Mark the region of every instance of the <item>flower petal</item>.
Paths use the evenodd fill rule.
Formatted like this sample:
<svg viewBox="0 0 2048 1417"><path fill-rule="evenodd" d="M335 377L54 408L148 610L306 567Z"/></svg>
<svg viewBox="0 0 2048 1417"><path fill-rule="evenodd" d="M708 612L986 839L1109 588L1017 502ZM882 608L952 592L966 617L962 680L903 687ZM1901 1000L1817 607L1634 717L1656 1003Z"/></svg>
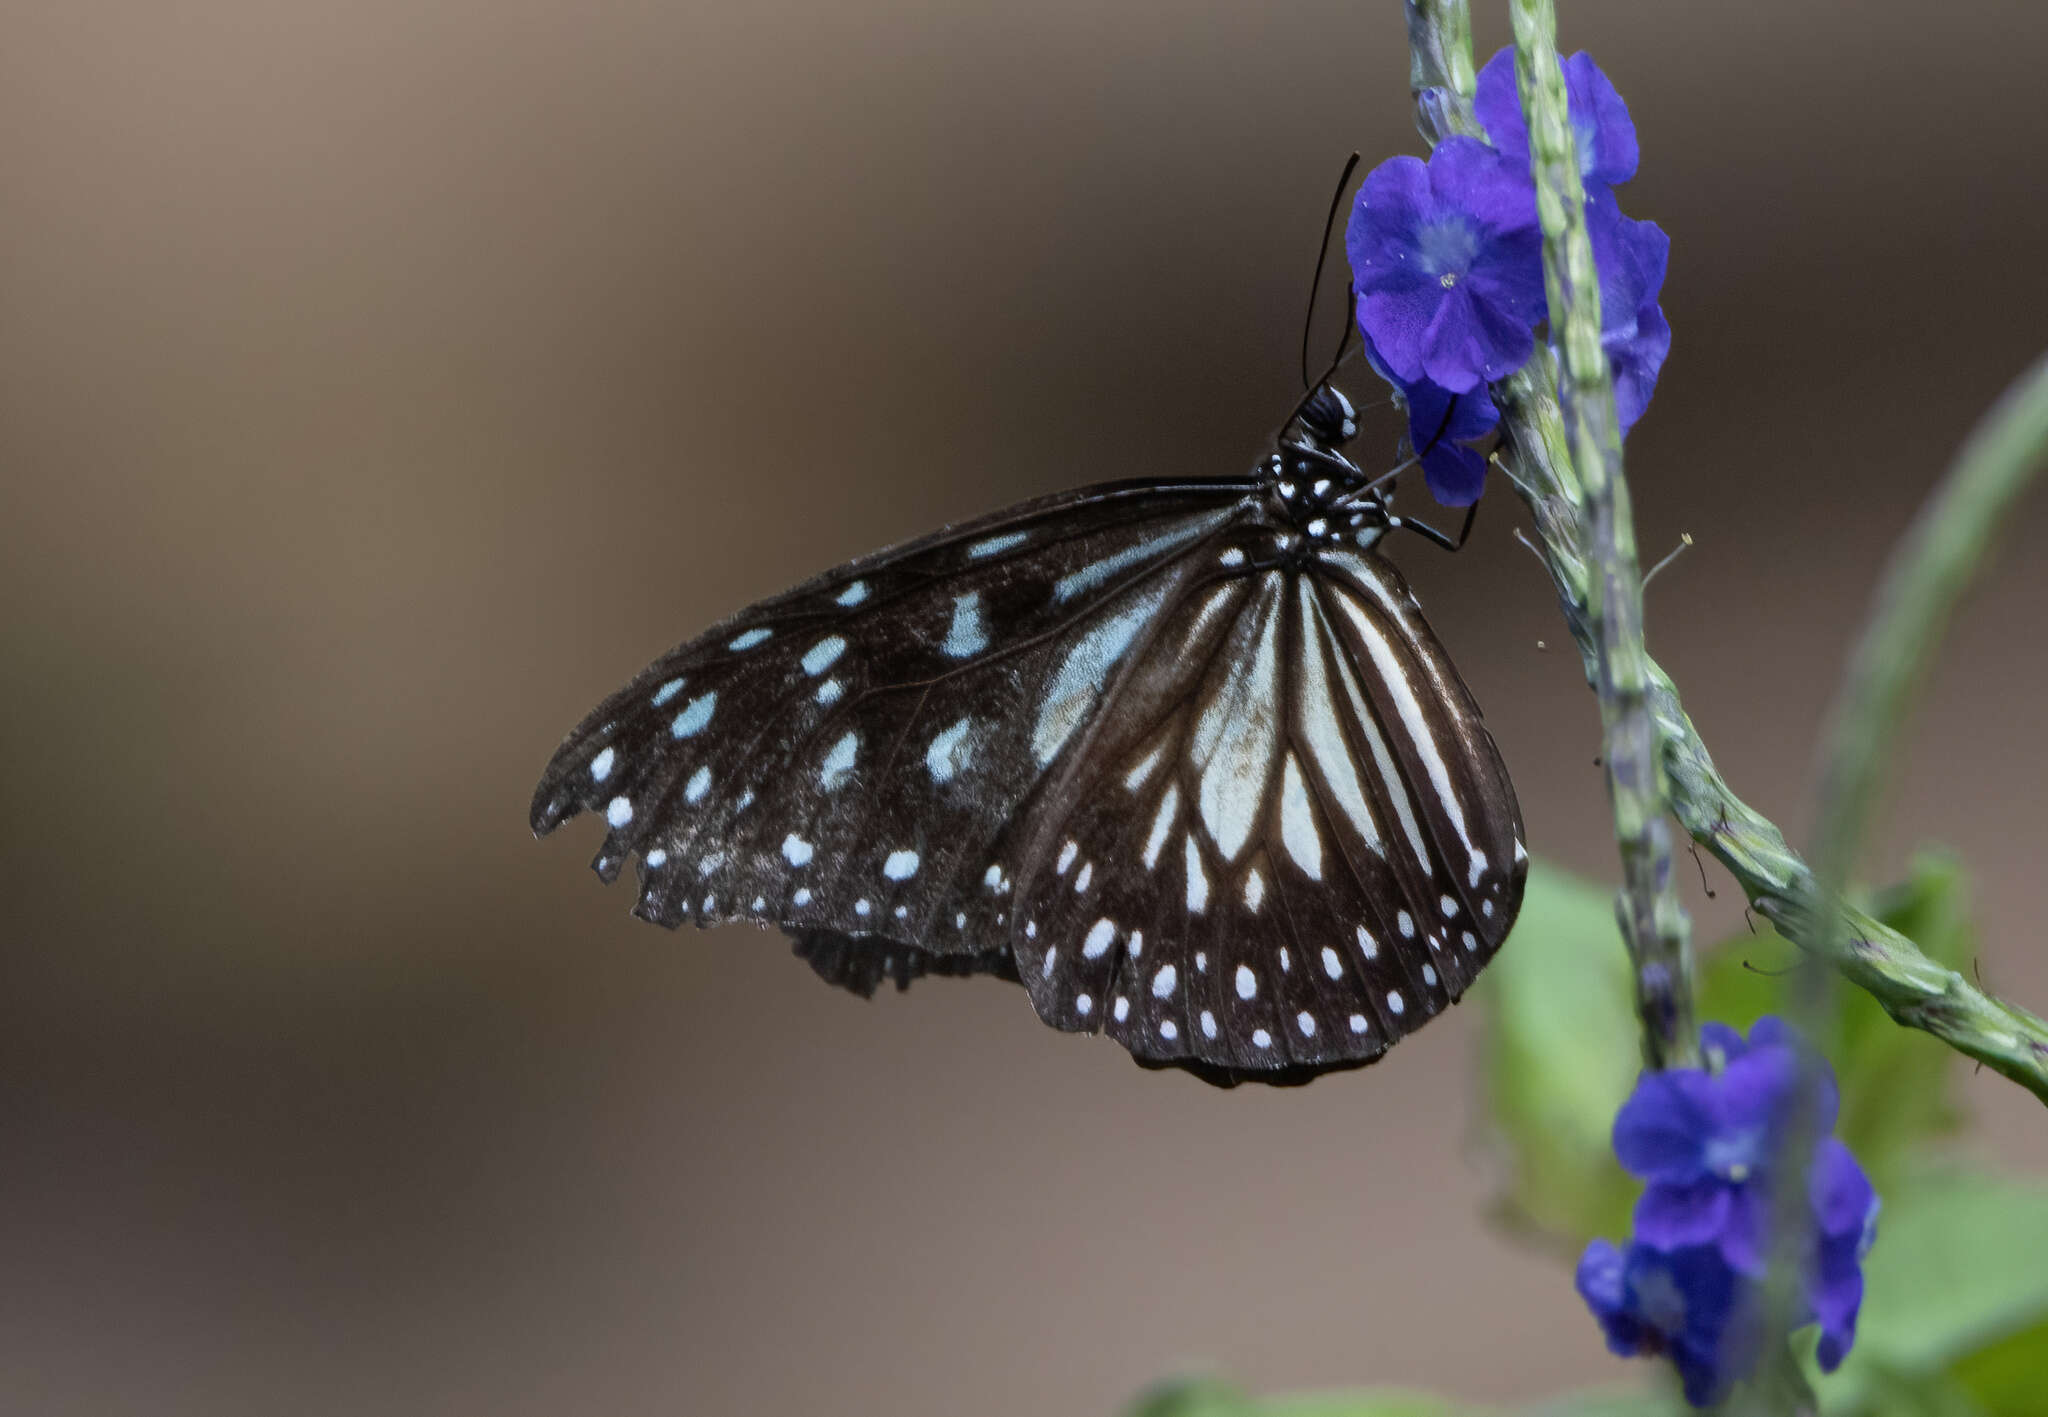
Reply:
<svg viewBox="0 0 2048 1417"><path fill-rule="evenodd" d="M1524 164L1513 164L1475 138L1452 137L1440 142L1429 160L1430 183L1440 210L1453 209L1467 214L1494 233L1539 229L1533 182Z"/></svg>
<svg viewBox="0 0 2048 1417"><path fill-rule="evenodd" d="M1705 1099L1712 1083L1698 1070L1676 1069L1642 1075L1635 1089L1617 1113L1612 1135L1613 1149L1624 1168L1634 1175L1653 1181L1687 1183L1706 1175L1705 1143L1716 1119Z"/></svg>
<svg viewBox="0 0 2048 1417"><path fill-rule="evenodd" d="M1879 1204L1873 1186L1845 1143L1829 1136L1819 1143L1808 1178L1809 1199L1819 1232L1827 1238L1848 1237L1860 1241L1876 1213Z"/></svg>
<svg viewBox="0 0 2048 1417"><path fill-rule="evenodd" d="M1627 107L1610 80L1583 50L1563 62L1570 112L1584 180L1612 186L1626 182L1635 175L1639 160L1638 142Z"/></svg>
<svg viewBox="0 0 2048 1417"><path fill-rule="evenodd" d="M1725 1222L1718 1239L1721 1256L1733 1271L1760 1279L1769 1265L1767 1236L1772 1199L1767 1175L1761 1179L1731 1188Z"/></svg>
<svg viewBox="0 0 2048 1417"><path fill-rule="evenodd" d="M1652 1183L1639 1198L1633 1215L1636 1239L1658 1248L1666 1249L1715 1244L1726 1225L1731 1203L1731 1187L1716 1178L1707 1177L1688 1183Z"/></svg>
<svg viewBox="0 0 2048 1417"><path fill-rule="evenodd" d="M1638 142L1628 110L1611 82L1583 50L1563 62L1568 105L1582 177L1587 184L1607 186L1627 182L1635 173L1639 160ZM1526 165L1529 148L1526 122L1519 103L1512 48L1494 54L1478 75L1473 107L1495 148Z"/></svg>
<svg viewBox="0 0 2048 1417"><path fill-rule="evenodd" d="M1610 1350L1620 1356L1633 1356L1643 1351L1647 1335L1640 1319L1628 1311L1624 1255L1606 1239L1596 1239L1589 1244L1578 1265L1575 1277L1575 1286L1601 1326Z"/></svg>

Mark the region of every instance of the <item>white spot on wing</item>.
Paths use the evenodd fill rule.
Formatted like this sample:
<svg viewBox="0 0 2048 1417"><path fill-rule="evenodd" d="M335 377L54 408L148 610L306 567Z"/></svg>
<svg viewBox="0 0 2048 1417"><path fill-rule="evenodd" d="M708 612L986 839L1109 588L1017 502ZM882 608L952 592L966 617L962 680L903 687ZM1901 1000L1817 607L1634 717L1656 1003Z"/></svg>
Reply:
<svg viewBox="0 0 2048 1417"><path fill-rule="evenodd" d="M733 651L742 651L756 646L770 638L773 632L765 627L755 627L744 632L729 642L727 649Z"/></svg>
<svg viewBox="0 0 2048 1417"><path fill-rule="evenodd" d="M964 717L934 737L926 752L925 761L928 773L937 782L943 783L951 780L968 765L972 757L972 746L967 737L971 727L971 718Z"/></svg>
<svg viewBox="0 0 2048 1417"><path fill-rule="evenodd" d="M1092 1012L1093 1002L1092 997L1086 993L1081 993L1076 997L1075 1004L1078 1013L1085 1016Z"/></svg>
<svg viewBox="0 0 2048 1417"><path fill-rule="evenodd" d="M1047 685L1033 733L1033 753L1040 767L1050 763L1093 707L1112 668L1142 626L1158 608L1166 589L1157 587L1129 603L1128 608L1097 625L1073 645Z"/></svg>
<svg viewBox="0 0 2048 1417"><path fill-rule="evenodd" d="M821 684L816 692L815 698L819 704L828 706L836 702L843 694L843 686L838 679L830 679Z"/></svg>
<svg viewBox="0 0 2048 1417"><path fill-rule="evenodd" d="M1100 958L1108 949L1114 938L1116 931L1116 925L1106 917L1098 920L1089 932L1084 941L1082 951L1084 957L1090 959Z"/></svg>
<svg viewBox="0 0 2048 1417"><path fill-rule="evenodd" d="M1055 865L1056 874L1063 874L1071 867L1079 852L1078 842L1070 839L1064 845Z"/></svg>
<svg viewBox="0 0 2048 1417"><path fill-rule="evenodd" d="M1149 778L1164 755L1166 750L1163 743L1152 748L1130 771L1124 779L1124 785L1135 793Z"/></svg>
<svg viewBox="0 0 2048 1417"><path fill-rule="evenodd" d="M1277 692L1280 618L1272 596L1265 598L1252 664L1233 673L1199 715L1188 745L1191 759L1201 770L1197 801L1201 818L1226 861L1234 860L1246 845L1261 807L1277 749ZM1278 585L1278 575L1268 578L1268 585Z"/></svg>
<svg viewBox="0 0 2048 1417"><path fill-rule="evenodd" d="M1205 1036L1213 1040L1218 1036L1218 1026L1212 1011L1202 1010L1200 1017L1200 1024Z"/></svg>
<svg viewBox="0 0 2048 1417"><path fill-rule="evenodd" d="M1170 782L1163 794L1144 848L1142 859L1148 871L1154 867L1161 850L1177 816L1179 801L1179 789L1177 784Z"/></svg>
<svg viewBox="0 0 2048 1417"><path fill-rule="evenodd" d="M632 822L634 815L634 809L629 799L623 796L616 796L608 803L606 814L607 820L613 828L621 828Z"/></svg>
<svg viewBox="0 0 2048 1417"><path fill-rule="evenodd" d="M969 546L966 553L969 559L980 559L997 554L1022 544L1029 538L1026 532L1015 532L986 538Z"/></svg>
<svg viewBox="0 0 2048 1417"><path fill-rule="evenodd" d="M1369 1022L1363 1014L1353 1013L1348 1020L1351 1031L1357 1034L1362 1034L1368 1030Z"/></svg>
<svg viewBox="0 0 2048 1417"><path fill-rule="evenodd" d="M1174 1041L1178 1035L1178 1028L1176 1023L1170 1019L1161 1021L1158 1026L1160 1037L1168 1041Z"/></svg>
<svg viewBox="0 0 2048 1417"><path fill-rule="evenodd" d="M827 791L835 790L844 784L852 774L858 750L858 735L850 730L836 742L824 760L820 774L820 784Z"/></svg>
<svg viewBox="0 0 2048 1417"><path fill-rule="evenodd" d="M1129 1012L1129 1001L1127 997L1121 995L1116 997L1113 1007L1113 1014L1117 1022L1121 1023L1127 1020Z"/></svg>
<svg viewBox="0 0 2048 1417"><path fill-rule="evenodd" d="M1340 957L1333 947L1326 946L1321 949L1321 958L1326 973L1331 980L1341 979L1342 969Z"/></svg>
<svg viewBox="0 0 2048 1417"><path fill-rule="evenodd" d="M659 868L665 864L668 858L668 854L665 849L657 848L647 852L644 858L646 865L650 868Z"/></svg>
<svg viewBox="0 0 2048 1417"><path fill-rule="evenodd" d="M814 846L791 833L784 840L781 850L784 857L793 867L801 867L809 863L814 854Z"/></svg>
<svg viewBox="0 0 2048 1417"><path fill-rule="evenodd" d="M1475 849L1471 852L1468 876L1468 886L1476 887L1488 864L1488 858L1484 852Z"/></svg>
<svg viewBox="0 0 2048 1417"><path fill-rule="evenodd" d="M1227 511L1194 519L1162 534L1100 559L1062 578L1054 587L1054 602L1062 603L1110 579L1121 571L1167 553L1200 537L1219 525L1232 514Z"/></svg>
<svg viewBox="0 0 2048 1417"><path fill-rule="evenodd" d="M1469 852L1473 850L1462 807L1437 742L1411 684L1409 671L1394 651L1379 626L1349 594L1340 592L1335 597L1354 625L1395 708L1417 760L1423 765L1436 798L1459 838ZM1376 580L1368 574L1365 579L1376 586Z"/></svg>
<svg viewBox="0 0 2048 1417"><path fill-rule="evenodd" d="M801 663L806 673L814 677L822 674L843 655L848 643L842 636L832 635L819 641L808 650L802 658Z"/></svg>
<svg viewBox="0 0 2048 1417"><path fill-rule="evenodd" d="M717 693L714 691L691 700L673 720L671 726L671 733L674 738L681 739L689 737L700 731L711 721L716 705Z"/></svg>
<svg viewBox="0 0 2048 1417"><path fill-rule="evenodd" d="M1311 1014L1306 1011L1297 1013L1297 1024L1304 1037L1313 1036L1316 1030L1316 1024Z"/></svg>
<svg viewBox="0 0 2048 1417"><path fill-rule="evenodd" d="M1264 883L1261 873L1254 868L1248 872L1244 882L1243 897L1246 908L1254 913L1260 908L1264 894Z"/></svg>
<svg viewBox="0 0 2048 1417"><path fill-rule="evenodd" d="M1281 831L1283 844L1298 866L1314 881L1322 878L1322 855L1321 842L1298 763L1290 751L1283 760L1281 810Z"/></svg>
<svg viewBox="0 0 2048 1417"><path fill-rule="evenodd" d="M1356 928L1356 936L1364 958L1368 960L1377 959L1379 949L1376 939L1361 925Z"/></svg>
<svg viewBox="0 0 2048 1417"><path fill-rule="evenodd" d="M805 887L797 890L792 898L795 905L800 907L808 905L812 898L812 893L809 888Z"/></svg>
<svg viewBox="0 0 2048 1417"><path fill-rule="evenodd" d="M1257 990L1257 982L1253 971L1247 965L1239 964L1235 974L1235 989L1240 998L1248 1001L1255 997Z"/></svg>
<svg viewBox="0 0 2048 1417"><path fill-rule="evenodd" d="M892 881L900 881L908 879L917 872L919 865L919 854L913 850L903 849L892 852L885 862L882 873Z"/></svg>
<svg viewBox="0 0 2048 1417"><path fill-rule="evenodd" d="M952 617L946 638L941 646L942 653L954 658L965 658L978 653L987 647L989 641L979 591L955 597Z"/></svg>
<svg viewBox="0 0 2048 1417"><path fill-rule="evenodd" d="M678 677L667 681L659 687L651 697L651 702L654 707L664 707L682 688L685 682L684 678Z"/></svg>
<svg viewBox="0 0 2048 1417"><path fill-rule="evenodd" d="M1092 881L1092 862L1084 863L1075 880L1074 889L1077 894L1084 893Z"/></svg>
<svg viewBox="0 0 2048 1417"><path fill-rule="evenodd" d="M1177 969L1171 962L1162 965L1156 973L1151 987L1154 998L1165 999L1171 995L1177 983Z"/></svg>
<svg viewBox="0 0 2048 1417"><path fill-rule="evenodd" d="M1397 922L1400 932L1404 938L1413 938L1415 934L1415 928L1412 918L1408 912L1404 910L1398 914Z"/></svg>
<svg viewBox="0 0 2048 1417"><path fill-rule="evenodd" d="M1253 1045L1262 1050L1270 1048L1272 1040L1270 1034L1265 1028L1261 1027L1254 1030L1252 1037Z"/></svg>
<svg viewBox="0 0 2048 1417"><path fill-rule="evenodd" d="M1405 1003L1399 991L1389 991L1386 997L1389 1011L1397 1016L1405 1012Z"/></svg>
<svg viewBox="0 0 2048 1417"><path fill-rule="evenodd" d="M1141 957L1143 950L1143 932L1138 930L1133 930L1126 943L1128 953L1133 960Z"/></svg>
<svg viewBox="0 0 2048 1417"><path fill-rule="evenodd" d="M708 766L700 766L693 774L685 786L685 795L686 801L693 804L702 800L708 792L711 782L711 773Z"/></svg>
<svg viewBox="0 0 2048 1417"><path fill-rule="evenodd" d="M1208 883L1201 859L1199 850L1190 834L1186 841L1187 890L1186 895L1187 907L1189 911L1198 913L1204 910L1208 899Z"/></svg>
<svg viewBox="0 0 2048 1417"><path fill-rule="evenodd" d="M851 607L860 604L867 598L869 592L865 580L856 580L844 588L835 599L836 603L845 607Z"/></svg>
<svg viewBox="0 0 2048 1417"><path fill-rule="evenodd" d="M609 775L615 762L616 752L613 747L607 746L591 761L590 770L593 780L603 782Z"/></svg>

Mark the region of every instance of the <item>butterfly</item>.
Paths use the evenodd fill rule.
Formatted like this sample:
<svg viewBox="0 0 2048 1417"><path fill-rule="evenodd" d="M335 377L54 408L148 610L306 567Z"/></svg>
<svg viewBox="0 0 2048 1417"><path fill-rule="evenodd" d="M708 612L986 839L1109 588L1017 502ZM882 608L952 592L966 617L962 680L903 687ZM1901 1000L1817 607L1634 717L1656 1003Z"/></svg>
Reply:
<svg viewBox="0 0 2048 1417"><path fill-rule="evenodd" d="M1292 1083L1368 1063L1458 999L1504 940L1521 904L1527 864L1518 804L1480 712L1381 543L1408 523L1341 448L1358 430L1355 406L1325 380L1295 409L1269 456L1240 478L1134 479L1059 493L860 559L752 607L658 659L584 718L553 755L531 804L537 836L588 810L609 827L592 867L608 883L638 856L637 916L671 927L744 921L782 928L820 977L861 995L928 975L990 975L1023 985L1041 1020L1061 1030L1109 1035L1145 1066L1183 1068L1215 1084Z"/></svg>

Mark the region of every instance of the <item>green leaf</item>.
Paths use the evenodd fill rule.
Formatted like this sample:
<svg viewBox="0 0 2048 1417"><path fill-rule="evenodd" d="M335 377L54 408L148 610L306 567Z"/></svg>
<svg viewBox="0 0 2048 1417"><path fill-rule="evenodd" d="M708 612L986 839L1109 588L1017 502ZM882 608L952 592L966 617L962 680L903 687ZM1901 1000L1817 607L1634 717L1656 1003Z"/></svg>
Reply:
<svg viewBox="0 0 2048 1417"><path fill-rule="evenodd" d="M1882 1413L1901 1380L1933 1379L1953 1366L1973 1402L1991 1412L2039 1412L2048 1389L2048 1344L2008 1349L2048 1322L2048 1188L1966 1173L1921 1173L1886 1196L1876 1244L1865 1264L1866 1289L1856 1345L1838 1373L1819 1382L1829 1413ZM2015 1382L2032 1394L2032 1406L1995 1405L2009 1397Z"/></svg>
<svg viewBox="0 0 2048 1417"><path fill-rule="evenodd" d="M1258 1405L1239 1389L1218 1379L1202 1377L1183 1377L1163 1380L1139 1395L1127 1410L1127 1417L1255 1417Z"/></svg>
<svg viewBox="0 0 2048 1417"><path fill-rule="evenodd" d="M1953 1128L1957 1116L1947 1097L1957 1055L1933 1037L1896 1024L1870 995L1856 989L1842 989L1832 1030L1816 1041L1835 1068L1841 1086L1842 1110L1837 1129L1882 1191L1899 1175L1922 1140ZM1806 962L1798 950L1765 925L1755 934L1737 935L1710 952L1700 974L1697 996L1700 1018L1724 1022L1744 1030L1761 1015L1786 1012L1793 971L1821 967ZM1951 859L1927 855L1914 861L1908 880L1882 893L1872 908L1882 921L1914 940L1928 956L1953 968L1964 967L1976 948L1964 871Z"/></svg>
<svg viewBox="0 0 2048 1417"><path fill-rule="evenodd" d="M1629 964L1616 925L1611 894L1542 862L1533 862L1518 924L1474 992L1489 1016L1484 1035L1483 1076L1490 1112L1509 1165L1508 1183L1500 1202L1504 1217L1577 1247L1595 1235L1625 1234L1638 1185L1614 1161L1610 1142L1614 1114L1635 1083L1640 1055Z"/></svg>
<svg viewBox="0 0 2048 1417"><path fill-rule="evenodd" d="M2038 1417L2048 1396L2048 1318L1959 1359L1948 1372L1951 1381L1970 1396L1985 1417Z"/></svg>

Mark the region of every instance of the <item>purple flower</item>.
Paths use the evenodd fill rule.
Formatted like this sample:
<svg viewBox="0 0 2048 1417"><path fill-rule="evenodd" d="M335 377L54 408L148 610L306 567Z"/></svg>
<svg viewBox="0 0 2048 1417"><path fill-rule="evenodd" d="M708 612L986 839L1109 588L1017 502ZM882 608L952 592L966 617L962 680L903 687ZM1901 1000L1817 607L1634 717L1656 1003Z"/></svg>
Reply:
<svg viewBox="0 0 2048 1417"><path fill-rule="evenodd" d="M1637 139L1625 102L1588 54L1581 51L1563 62L1569 111L1583 181L1589 189L1625 183L1636 173L1639 155ZM1473 108L1494 146L1525 171L1529 168L1528 130L1518 102L1513 49L1502 49L1484 66L1478 77Z"/></svg>
<svg viewBox="0 0 2048 1417"><path fill-rule="evenodd" d="M1468 393L1518 368L1533 350L1533 327L1545 314L1540 235L1530 179L1477 139L1454 137L1439 143L1426 165L1415 157L1394 157L1376 167L1362 183L1346 233L1359 325L1396 379L1409 384L1426 379L1454 394Z"/></svg>
<svg viewBox="0 0 2048 1417"><path fill-rule="evenodd" d="M1654 222L1632 220L1622 215L1610 194L1590 195L1586 206L1591 242L1601 287L1602 343L1610 358L1619 428L1625 434L1645 412L1671 343L1671 331L1658 302L1668 263L1670 239Z"/></svg>
<svg viewBox="0 0 2048 1417"><path fill-rule="evenodd" d="M1807 1296L1811 1318L1820 1324L1821 1336L1816 1357L1823 1371L1833 1372L1853 1344L1863 1290L1861 1263L1874 1241L1880 1203L1872 1186L1846 1145L1836 1138L1825 1139L1815 1157L1809 1179L1809 1198L1815 1220L1817 1252L1811 1267Z"/></svg>
<svg viewBox="0 0 2048 1417"><path fill-rule="evenodd" d="M1718 1071L1679 1068L1645 1075L1617 1115L1613 1136L1615 1152L1626 1170L1650 1182L1636 1207L1636 1237L1661 1249L1712 1243L1719 1247L1727 1263L1744 1274L1761 1275L1768 1258L1762 1237L1771 1201L1769 1172L1790 1116L1802 1058L1787 1027L1768 1017L1754 1025L1748 1043L1725 1025L1710 1024L1701 1029L1704 1046L1724 1060ZM1823 1136L1833 1128L1838 1102L1832 1076L1823 1076L1814 1103L1813 1129Z"/></svg>
<svg viewBox="0 0 2048 1417"><path fill-rule="evenodd" d="M1810 1086L1808 1122L1819 1139L1805 1166L1813 1241L1805 1259L1801 1323L1820 1324L1819 1363L1832 1372L1852 1345L1862 1294L1861 1263L1873 1240L1878 1198L1847 1146L1830 1136L1840 1101L1831 1072L1776 1018L1763 1018L1743 1037L1722 1024L1701 1029L1709 1067L1646 1073L1617 1115L1613 1134L1615 1153L1627 1170L1649 1182L1634 1212L1635 1233L1625 1251L1597 1240L1582 1259L1578 1284L1617 1353L1663 1353L1680 1367L1689 1399L1699 1406L1747 1372L1758 1350L1753 1333L1737 1330L1754 1315L1754 1297L1770 1257L1768 1230L1775 1184L1803 1081Z"/></svg>
<svg viewBox="0 0 2048 1417"><path fill-rule="evenodd" d="M1426 379L1403 383L1392 374L1369 338L1363 349L1370 366L1393 386L1408 417L1410 445L1422 467L1429 490L1440 504L1450 507L1470 506L1482 493L1488 464L1487 459L1467 445L1469 441L1484 437L1498 427L1499 413L1484 386L1458 395Z"/></svg>
<svg viewBox="0 0 2048 1417"><path fill-rule="evenodd" d="M1735 1378L1753 1365L1758 1345L1754 1292L1707 1247L1666 1252L1635 1242L1620 1250L1606 1240L1595 1240L1580 1259L1575 1286L1603 1328L1610 1350L1620 1356L1664 1356L1678 1369L1687 1400L1699 1408L1721 1400Z"/></svg>

